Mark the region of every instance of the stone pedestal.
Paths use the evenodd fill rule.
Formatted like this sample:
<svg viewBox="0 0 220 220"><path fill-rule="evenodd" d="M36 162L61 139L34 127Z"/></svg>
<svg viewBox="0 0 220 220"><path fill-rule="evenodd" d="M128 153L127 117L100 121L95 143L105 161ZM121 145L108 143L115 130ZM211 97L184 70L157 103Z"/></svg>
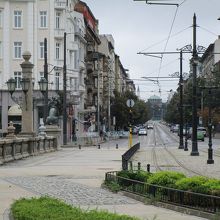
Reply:
<svg viewBox="0 0 220 220"><path fill-rule="evenodd" d="M51 136L56 137L57 143L57 149L61 149L60 148L62 142L61 141L61 129L56 125L46 125L46 129L45 131L47 135L47 136Z"/></svg>

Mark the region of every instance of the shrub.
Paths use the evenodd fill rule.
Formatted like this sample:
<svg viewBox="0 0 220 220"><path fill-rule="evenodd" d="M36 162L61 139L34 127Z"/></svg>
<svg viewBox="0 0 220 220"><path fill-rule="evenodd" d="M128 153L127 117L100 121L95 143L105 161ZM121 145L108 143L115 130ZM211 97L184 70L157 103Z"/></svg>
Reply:
<svg viewBox="0 0 220 220"><path fill-rule="evenodd" d="M177 181L175 185L176 188L182 190L195 192L199 193L203 193L207 194L209 192L209 188L208 185L205 185L208 179L206 177L198 176L193 176L195 177L184 178Z"/></svg>
<svg viewBox="0 0 220 220"><path fill-rule="evenodd" d="M118 176L126 178L135 180L143 182L147 182L148 178L153 174L142 170L139 171L119 171L117 174Z"/></svg>
<svg viewBox="0 0 220 220"><path fill-rule="evenodd" d="M214 179L207 179L209 180L205 182L204 185L206 188L207 186L209 190L209 194L216 195L216 196L220 196L220 180Z"/></svg>
<svg viewBox="0 0 220 220"><path fill-rule="evenodd" d="M104 181L106 182L104 183L108 188L110 191L114 192L118 192L121 188L121 186L117 183L113 181L108 182Z"/></svg>
<svg viewBox="0 0 220 220"><path fill-rule="evenodd" d="M149 177L148 182L148 183L156 185L158 185L166 187L171 187L171 188L175 187L176 180L177 181L181 179L186 177L185 176L185 175L181 173L173 171L163 171L155 173Z"/></svg>
<svg viewBox="0 0 220 220"><path fill-rule="evenodd" d="M12 213L15 220L33 220L31 219L38 220L43 220L47 219L56 220L109 220L138 220L138 218L132 217L125 215L121 215L110 213L106 211L91 210L85 211L79 208L74 207L70 206L59 200L47 197L40 197L42 198L23 199L17 200L12 206Z"/></svg>
<svg viewBox="0 0 220 220"><path fill-rule="evenodd" d="M135 179L142 182L147 182L149 178L149 177L153 174L145 171L139 170L141 171L137 171L136 174Z"/></svg>

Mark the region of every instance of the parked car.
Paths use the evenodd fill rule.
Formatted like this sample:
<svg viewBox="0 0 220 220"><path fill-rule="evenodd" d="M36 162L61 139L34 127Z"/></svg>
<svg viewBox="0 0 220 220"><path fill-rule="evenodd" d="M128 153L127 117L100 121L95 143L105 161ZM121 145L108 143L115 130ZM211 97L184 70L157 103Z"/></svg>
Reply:
<svg viewBox="0 0 220 220"><path fill-rule="evenodd" d="M206 138L207 134L207 131L205 127L198 127L197 130L203 132L203 133Z"/></svg>
<svg viewBox="0 0 220 220"><path fill-rule="evenodd" d="M121 130L123 131L118 131L118 134L119 138L128 138L129 134L129 131L125 131Z"/></svg>
<svg viewBox="0 0 220 220"><path fill-rule="evenodd" d="M179 129L179 125L177 123L176 125L172 125L170 129L170 131L174 133L178 133Z"/></svg>
<svg viewBox="0 0 220 220"><path fill-rule="evenodd" d="M197 140L205 141L204 140L204 135L203 131L201 131L197 130Z"/></svg>
<svg viewBox="0 0 220 220"><path fill-rule="evenodd" d="M204 140L205 137L203 131L201 131L197 129L197 140L205 141ZM190 128L188 132L188 136L187 134L188 138L192 138L192 128Z"/></svg>
<svg viewBox="0 0 220 220"><path fill-rule="evenodd" d="M138 132L139 137L141 135L147 135L147 130L144 128L140 128Z"/></svg>
<svg viewBox="0 0 220 220"><path fill-rule="evenodd" d="M186 130L187 129L183 128L183 136L187 135L186 134ZM178 136L180 136L180 128L178 131Z"/></svg>
<svg viewBox="0 0 220 220"><path fill-rule="evenodd" d="M133 127L132 130L132 134L136 135L137 133L138 135L138 128L137 127Z"/></svg>

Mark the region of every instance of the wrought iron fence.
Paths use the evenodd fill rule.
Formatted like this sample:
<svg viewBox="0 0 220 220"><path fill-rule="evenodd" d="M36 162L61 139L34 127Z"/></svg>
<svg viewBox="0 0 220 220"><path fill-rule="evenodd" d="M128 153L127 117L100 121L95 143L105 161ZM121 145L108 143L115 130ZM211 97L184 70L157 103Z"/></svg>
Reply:
<svg viewBox="0 0 220 220"><path fill-rule="evenodd" d="M198 210L206 212L215 213L220 211L220 197L216 196L209 195L191 192L189 191L178 190L173 188L164 187L150 184L117 176L117 171L112 172L107 172L105 177L106 182L116 182L121 186L123 191L131 192L132 193L162 202L168 203L184 207Z"/></svg>

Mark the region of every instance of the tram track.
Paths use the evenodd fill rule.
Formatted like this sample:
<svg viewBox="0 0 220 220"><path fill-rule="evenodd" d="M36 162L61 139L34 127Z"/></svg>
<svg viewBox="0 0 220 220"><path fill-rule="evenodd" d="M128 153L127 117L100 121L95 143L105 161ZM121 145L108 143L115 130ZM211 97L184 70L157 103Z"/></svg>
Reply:
<svg viewBox="0 0 220 220"><path fill-rule="evenodd" d="M175 156L167 147L167 144L169 143L165 143L163 139L161 134L161 130L168 136L172 138L174 141L174 138L176 143L177 141L178 137L175 137L169 133L166 129L162 129L164 128L158 124L155 124L154 129L154 135L155 141L154 139L155 145L152 149L152 154L154 155L153 162L156 168L157 165L157 170L162 170L158 163L158 158L156 152L156 146L157 142L156 139L160 141L160 145L162 145L162 148L160 148L161 154L163 150L166 152L170 159L171 157L179 167L191 174L196 175L204 176L205 175L197 170L192 169L188 167ZM156 132L157 134L157 139L156 136ZM167 157L164 156L164 158L167 158ZM160 128L160 129L158 128L159 126ZM165 159L167 160L169 159Z"/></svg>

